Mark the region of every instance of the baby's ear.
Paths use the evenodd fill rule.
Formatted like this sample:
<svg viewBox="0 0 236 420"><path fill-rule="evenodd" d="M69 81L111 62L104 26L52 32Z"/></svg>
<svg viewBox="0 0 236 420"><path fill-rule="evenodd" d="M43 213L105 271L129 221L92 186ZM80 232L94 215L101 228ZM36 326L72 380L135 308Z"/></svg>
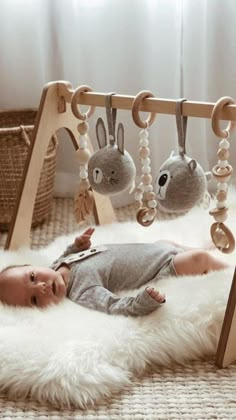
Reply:
<svg viewBox="0 0 236 420"><path fill-rule="evenodd" d="M118 149L123 155L124 153L124 127L122 123L119 123L117 131L117 143Z"/></svg>
<svg viewBox="0 0 236 420"><path fill-rule="evenodd" d="M100 149L106 146L107 144L107 138L105 126L104 121L103 122L102 118L98 118L96 125L96 133L98 144Z"/></svg>

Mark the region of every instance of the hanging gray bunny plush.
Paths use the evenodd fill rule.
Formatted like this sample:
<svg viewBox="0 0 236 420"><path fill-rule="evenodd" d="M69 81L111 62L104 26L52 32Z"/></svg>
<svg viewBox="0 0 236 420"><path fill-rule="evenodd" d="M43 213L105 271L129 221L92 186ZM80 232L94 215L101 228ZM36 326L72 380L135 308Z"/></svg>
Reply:
<svg viewBox="0 0 236 420"><path fill-rule="evenodd" d="M101 117L98 119L96 125L96 133L99 149L90 158L88 162L88 178L92 189L101 194L106 195L114 195L119 193L134 185L136 170L133 160L129 153L124 150L124 128L122 123L119 123L117 131L117 143L116 145L115 127L117 110L111 108L111 94L106 95L106 110L109 138L109 143L108 145L105 125Z"/></svg>
<svg viewBox="0 0 236 420"><path fill-rule="evenodd" d="M204 173L204 171L197 161L187 156L185 146L187 123L187 117L182 115L182 102L187 99L181 99L177 101L176 112L176 120L178 133L179 153L177 156L172 152L169 158L161 165L155 184L156 199L160 210L171 213L181 213L189 210L202 201L209 201L209 195L207 189L207 183L212 177L211 172Z"/></svg>

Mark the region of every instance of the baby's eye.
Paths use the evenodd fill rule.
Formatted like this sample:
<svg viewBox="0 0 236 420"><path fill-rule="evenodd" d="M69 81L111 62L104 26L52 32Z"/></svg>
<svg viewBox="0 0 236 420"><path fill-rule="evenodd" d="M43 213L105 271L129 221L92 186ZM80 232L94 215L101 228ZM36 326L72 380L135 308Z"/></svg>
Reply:
<svg viewBox="0 0 236 420"><path fill-rule="evenodd" d="M31 299L31 303L33 306L37 306L37 300L36 296L32 296Z"/></svg>
<svg viewBox="0 0 236 420"><path fill-rule="evenodd" d="M30 275L30 281L33 282L34 282L35 278L34 272L31 272Z"/></svg>

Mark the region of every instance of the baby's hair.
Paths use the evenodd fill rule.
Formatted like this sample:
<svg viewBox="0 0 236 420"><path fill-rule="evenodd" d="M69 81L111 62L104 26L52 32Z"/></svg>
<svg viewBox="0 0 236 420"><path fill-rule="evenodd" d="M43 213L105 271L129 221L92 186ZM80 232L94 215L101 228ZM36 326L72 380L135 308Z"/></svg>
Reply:
<svg viewBox="0 0 236 420"><path fill-rule="evenodd" d="M10 265L1 270L0 273L1 274L10 269L15 268L26 266L29 266L29 264L21 264L17 265Z"/></svg>

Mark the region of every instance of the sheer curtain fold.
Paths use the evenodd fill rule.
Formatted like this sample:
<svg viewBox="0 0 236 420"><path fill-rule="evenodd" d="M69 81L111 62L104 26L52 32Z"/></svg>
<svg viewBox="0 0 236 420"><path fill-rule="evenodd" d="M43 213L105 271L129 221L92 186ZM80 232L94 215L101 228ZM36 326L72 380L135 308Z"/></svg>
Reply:
<svg viewBox="0 0 236 420"><path fill-rule="evenodd" d="M183 0L183 75L185 96L197 101L214 102L222 96L232 96L236 101L236 80L235 65L236 29L235 25L236 15L236 4L234 0L198 0L196 3L189 0ZM211 121L203 119L192 119L189 128L190 151L201 163L206 168L212 168L217 162L217 158L216 154L218 149L219 140L214 134L211 128ZM234 167L236 164L236 135L234 132L231 137L230 162ZM233 178L235 184L236 178L234 173ZM221 123L225 127L227 123Z"/></svg>
<svg viewBox="0 0 236 420"><path fill-rule="evenodd" d="M120 93L134 95L144 89L149 89L158 97L170 98L174 99L183 96L191 100L214 101L220 96L227 94L236 98L235 86L234 61L235 28L234 21L236 10L233 0L200 0L196 2L185 0L168 1L163 0L1 0L0 29L0 52L1 56L0 77L0 108L9 108L38 106L43 86L48 82L54 80L67 80L75 87L81 84L89 84L97 91ZM158 115L156 121L150 129L150 143L154 178L161 164L168 156L172 150L177 150L177 134L174 116ZM209 120L189 119L187 138L187 153L197 158L207 171L215 162L215 147L211 147L212 137ZM118 111L118 118L125 123L125 147L132 154L139 172L138 145L138 129L135 125L129 112ZM64 141L59 158L58 169L59 173L69 173L78 171L71 146ZM93 129L96 117L104 114L104 109L97 109L95 117L91 123L91 137L96 148Z"/></svg>

